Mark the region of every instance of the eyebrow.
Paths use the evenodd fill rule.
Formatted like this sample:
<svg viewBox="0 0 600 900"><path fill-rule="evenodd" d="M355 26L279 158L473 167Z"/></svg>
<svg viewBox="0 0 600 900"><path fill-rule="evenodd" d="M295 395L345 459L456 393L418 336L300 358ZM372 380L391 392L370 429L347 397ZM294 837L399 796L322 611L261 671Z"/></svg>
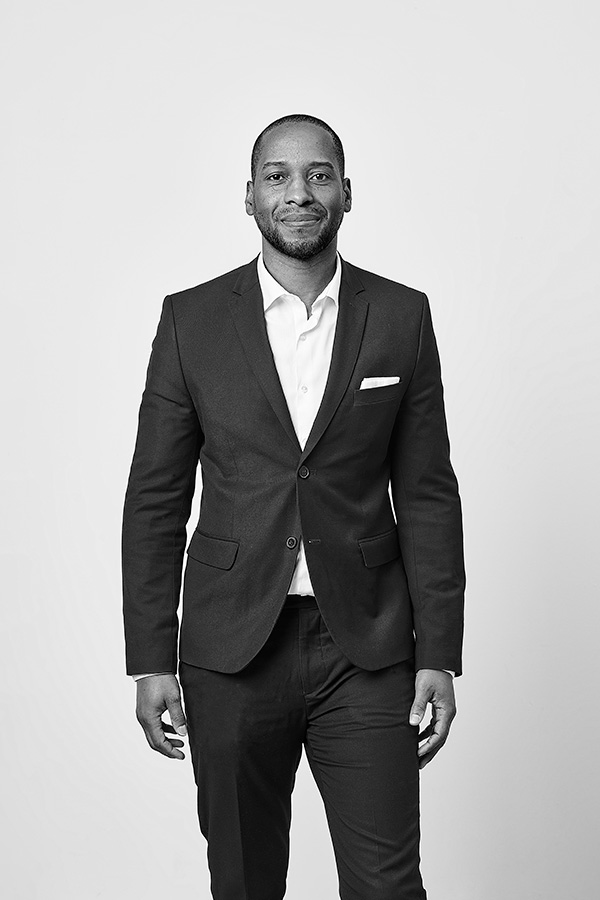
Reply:
<svg viewBox="0 0 600 900"><path fill-rule="evenodd" d="M308 168L318 167L322 168L325 167L334 171L335 168L333 164L328 161L313 161L308 164ZM261 169L265 169L272 166L285 167L289 163L284 160L269 160L262 164Z"/></svg>

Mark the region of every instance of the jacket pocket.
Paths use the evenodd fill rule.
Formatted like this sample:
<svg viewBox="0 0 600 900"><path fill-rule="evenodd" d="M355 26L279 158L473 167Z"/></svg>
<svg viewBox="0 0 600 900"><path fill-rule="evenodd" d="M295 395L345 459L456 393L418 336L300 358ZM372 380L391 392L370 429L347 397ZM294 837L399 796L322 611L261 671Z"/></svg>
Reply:
<svg viewBox="0 0 600 900"><path fill-rule="evenodd" d="M388 401L392 401L402 394L404 386L400 377L400 382L383 386L371 388L359 389L354 391L354 406L363 405Z"/></svg>
<svg viewBox="0 0 600 900"><path fill-rule="evenodd" d="M239 547L239 543L235 541L213 537L196 530L193 535L187 550L190 557L202 563L224 570L229 570L233 566Z"/></svg>
<svg viewBox="0 0 600 900"><path fill-rule="evenodd" d="M362 553L365 566L370 568L382 565L395 559L400 556L400 549L396 527L378 536L362 539L358 541L359 546Z"/></svg>

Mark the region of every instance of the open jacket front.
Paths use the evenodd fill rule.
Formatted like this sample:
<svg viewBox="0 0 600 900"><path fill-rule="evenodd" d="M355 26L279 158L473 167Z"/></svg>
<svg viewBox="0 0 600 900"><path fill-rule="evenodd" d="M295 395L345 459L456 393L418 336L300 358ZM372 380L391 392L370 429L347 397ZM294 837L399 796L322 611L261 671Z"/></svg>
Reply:
<svg viewBox="0 0 600 900"><path fill-rule="evenodd" d="M426 295L344 263L331 367L323 399L304 450L298 443L269 346L255 261L207 283L166 298L153 348L140 413L138 434L125 502L123 533L124 608L128 673L177 671L178 609L186 536L198 461L202 472L201 514L187 551L179 655L187 663L228 673L242 669L263 646L282 608L292 577L300 539L304 541L309 572L321 614L335 642L353 663L367 669L379 669L415 655L416 666L460 671L464 582L460 499L450 461L439 362ZM399 383L360 391L363 377L399 376Z"/></svg>

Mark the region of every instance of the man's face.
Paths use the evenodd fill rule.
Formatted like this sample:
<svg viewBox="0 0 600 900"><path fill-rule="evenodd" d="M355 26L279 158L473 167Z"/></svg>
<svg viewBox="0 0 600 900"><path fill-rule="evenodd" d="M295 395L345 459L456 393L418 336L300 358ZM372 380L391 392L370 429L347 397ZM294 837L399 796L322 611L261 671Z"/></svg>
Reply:
<svg viewBox="0 0 600 900"><path fill-rule="evenodd" d="M331 135L318 126L307 123L281 125L264 137L253 182L247 182L246 210L249 215L253 215L264 239L279 252L294 259L309 260L327 247L336 236L344 215L351 207L351 189L349 179L341 177Z"/></svg>

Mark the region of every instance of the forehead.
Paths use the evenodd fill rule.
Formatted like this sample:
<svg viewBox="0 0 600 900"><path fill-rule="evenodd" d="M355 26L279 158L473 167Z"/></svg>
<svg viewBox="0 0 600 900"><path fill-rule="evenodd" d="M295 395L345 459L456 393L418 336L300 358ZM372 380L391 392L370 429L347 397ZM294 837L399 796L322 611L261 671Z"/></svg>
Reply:
<svg viewBox="0 0 600 900"><path fill-rule="evenodd" d="M332 138L329 133L319 126L309 123L289 123L275 128L264 137L260 149L258 161L258 168L270 161L286 162L292 165L316 161L329 161L337 167L337 160Z"/></svg>

